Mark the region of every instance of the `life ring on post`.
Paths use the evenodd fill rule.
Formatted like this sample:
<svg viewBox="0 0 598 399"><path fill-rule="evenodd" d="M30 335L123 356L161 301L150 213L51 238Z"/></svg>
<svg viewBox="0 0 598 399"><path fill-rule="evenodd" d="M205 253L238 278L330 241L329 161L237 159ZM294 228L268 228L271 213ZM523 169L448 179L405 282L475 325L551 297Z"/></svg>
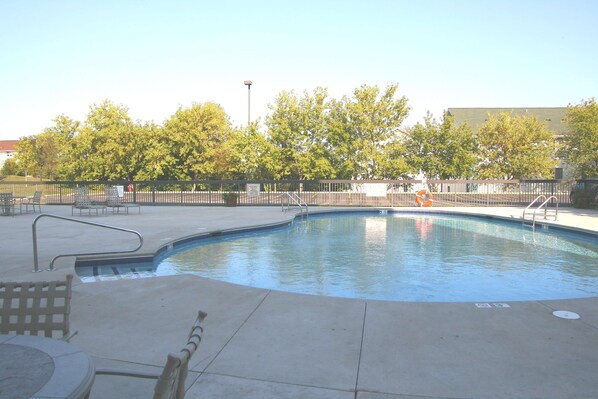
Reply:
<svg viewBox="0 0 598 399"><path fill-rule="evenodd" d="M434 197L432 193L426 189L424 189L417 192L415 201L418 206L422 207L427 207L431 206L434 199Z"/></svg>

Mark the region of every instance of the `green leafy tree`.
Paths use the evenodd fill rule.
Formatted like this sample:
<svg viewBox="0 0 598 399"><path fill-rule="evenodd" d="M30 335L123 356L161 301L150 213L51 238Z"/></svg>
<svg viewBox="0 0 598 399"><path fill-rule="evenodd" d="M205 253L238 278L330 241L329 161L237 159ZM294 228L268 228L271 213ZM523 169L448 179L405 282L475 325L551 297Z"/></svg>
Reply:
<svg viewBox="0 0 598 399"><path fill-rule="evenodd" d="M566 119L569 129L564 139L564 143L565 147L563 153L564 158L574 167L576 175L583 178L594 177L598 177L598 104L594 98L577 105L569 105L567 109Z"/></svg>
<svg viewBox="0 0 598 399"><path fill-rule="evenodd" d="M333 152L332 158L337 169L337 174L345 178L375 179L386 178L391 178L406 171L404 161L394 158L403 153L400 143L402 135L400 128L409 111L406 97L396 98L399 85L391 84L382 91L377 87L364 85L354 90L352 98L346 96L340 101L336 101L332 104L330 128L330 141ZM394 166L388 163L394 161Z"/></svg>
<svg viewBox="0 0 598 399"><path fill-rule="evenodd" d="M317 87L311 96L306 90L303 97L299 97L293 92L283 92L276 97L274 105L269 105L273 113L266 118L266 123L269 138L276 148L277 153L273 155L274 174L281 178L296 179L306 179L331 178L335 177L335 171L330 159L330 144L328 140L328 114L329 110L328 95L326 88Z"/></svg>
<svg viewBox="0 0 598 399"><path fill-rule="evenodd" d="M275 146L258 130L258 122L251 123L248 129L235 129L229 138L224 144L226 157L220 160L221 165L220 169L224 170L221 177L228 179L250 180L265 179L274 179L272 171L276 169L273 155L276 150Z"/></svg>
<svg viewBox="0 0 598 399"><path fill-rule="evenodd" d="M140 169L136 176L136 180L175 180L179 178L179 173L177 169L177 161L170 149L170 141L164 129L151 122L147 122L143 126L139 126L140 133L144 139L144 150L137 155L139 155Z"/></svg>
<svg viewBox="0 0 598 399"><path fill-rule="evenodd" d="M445 113L441 122L437 122L429 113L424 119L424 124L418 123L410 129L405 143L408 155L409 163L415 170L415 172L421 171L427 179L447 179L472 178L477 161L476 144L472 129L466 124L456 125L453 117Z"/></svg>
<svg viewBox="0 0 598 399"><path fill-rule="evenodd" d="M15 148L16 148L17 153L14 159L24 173L28 175L36 176L41 169L39 152L36 144L35 136L28 136L26 137L21 137Z"/></svg>
<svg viewBox="0 0 598 399"><path fill-rule="evenodd" d="M71 141L71 145L69 149L69 165L74 178L89 180L102 180L135 179L141 169L144 150L147 141L143 134L143 129L132 121L128 113L128 108L122 105L117 105L107 99L99 104L92 106L86 120L77 135Z"/></svg>
<svg viewBox="0 0 598 399"><path fill-rule="evenodd" d="M553 169L556 165L555 157L556 145L553 133L547 130L546 125L539 121L533 116L513 116L509 113L500 113L496 114L489 114L486 123L478 130L477 139L479 146L480 163L478 167L479 178L500 179L543 178L552 177Z"/></svg>
<svg viewBox="0 0 598 399"><path fill-rule="evenodd" d="M220 105L210 102L202 104L194 104L189 108L185 109L179 108L176 113L165 122L163 132L169 141L160 143L167 146L169 156L168 161L176 163L173 165L177 175L171 177L179 179L203 179L218 178L220 173L218 160L225 156L223 143L227 141L231 133L232 128L229 119Z"/></svg>
<svg viewBox="0 0 598 399"><path fill-rule="evenodd" d="M66 154L70 140L74 137L79 127L79 122L75 121L64 115L61 115L54 119L54 126L45 129L40 134L22 138L17 145L17 161L21 168L31 175L38 177L51 179L63 177L65 175L67 167L65 164L66 158Z"/></svg>
<svg viewBox="0 0 598 399"><path fill-rule="evenodd" d="M6 160L5 160L0 171L0 175L2 178L6 176L13 175L17 175L24 174L24 173L19 167L18 163L17 163L15 158L10 158Z"/></svg>

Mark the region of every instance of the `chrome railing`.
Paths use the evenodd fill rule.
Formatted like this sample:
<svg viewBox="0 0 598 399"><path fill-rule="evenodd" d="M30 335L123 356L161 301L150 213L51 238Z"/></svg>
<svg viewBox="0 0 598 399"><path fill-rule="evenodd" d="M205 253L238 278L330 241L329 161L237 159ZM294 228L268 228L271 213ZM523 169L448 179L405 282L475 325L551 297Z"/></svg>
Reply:
<svg viewBox="0 0 598 399"><path fill-rule="evenodd" d="M531 227L535 230L536 217L539 211L545 210L544 211L543 219L547 221L549 214L548 204L553 200L556 208L549 210L551 211L550 215L553 216L555 221L558 219L558 200L556 196L551 196L547 198L545 195L539 195L524 209L522 217L522 222L525 226L526 216L529 212L531 207L538 202L544 200L541 204L532 210L531 215L531 220L532 222Z"/></svg>
<svg viewBox="0 0 598 399"><path fill-rule="evenodd" d="M36 225L39 219L46 217L62 220L105 228L119 231L128 232L137 235L140 241L138 246L134 250L113 251L76 253L62 254L54 257L50 263L49 271L54 271L54 262L58 259L64 257L90 255L106 255L130 253L138 251L143 246L143 238L139 232L133 230L102 224L79 220L77 219L48 214L42 214L36 217L32 225L33 250L34 260L34 268L33 272L39 272L37 241L37 232Z"/></svg>
<svg viewBox="0 0 598 399"><path fill-rule="evenodd" d="M284 212L289 210L292 203L300 208L300 213L308 215L308 205L297 193L293 192L285 192L281 198L281 203L282 211ZM304 210L305 207L305 212Z"/></svg>

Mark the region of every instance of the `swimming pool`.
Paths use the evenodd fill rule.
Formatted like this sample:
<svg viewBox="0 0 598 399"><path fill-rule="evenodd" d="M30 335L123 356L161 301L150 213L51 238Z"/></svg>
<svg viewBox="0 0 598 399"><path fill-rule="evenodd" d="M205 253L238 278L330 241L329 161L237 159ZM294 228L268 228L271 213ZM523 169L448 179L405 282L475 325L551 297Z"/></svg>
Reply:
<svg viewBox="0 0 598 399"><path fill-rule="evenodd" d="M400 301L466 301L483 302L577 298L598 296L598 242L597 237L553 229L538 229L534 232L520 224L492 219L445 215L396 213L376 214L370 212L315 215L286 227L225 235L198 240L162 254L155 259L152 271L158 275L192 273L208 278L262 288L321 295Z"/></svg>

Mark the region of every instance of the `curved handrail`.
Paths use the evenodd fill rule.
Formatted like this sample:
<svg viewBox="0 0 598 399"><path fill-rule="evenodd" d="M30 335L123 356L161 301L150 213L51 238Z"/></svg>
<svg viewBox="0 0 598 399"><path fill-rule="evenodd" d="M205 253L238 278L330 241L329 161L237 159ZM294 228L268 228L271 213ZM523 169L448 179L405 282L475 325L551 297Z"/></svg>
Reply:
<svg viewBox="0 0 598 399"><path fill-rule="evenodd" d="M282 211L285 211L284 206L285 208L285 204L284 201L285 195L292 201L300 208L300 213L303 214L303 206L305 206L305 213L307 214L309 213L308 208L308 204L297 194L293 192L285 192L282 197L281 200ZM290 203L291 202L287 202L287 210L289 209Z"/></svg>
<svg viewBox="0 0 598 399"><path fill-rule="evenodd" d="M526 211L535 203L541 199L545 199L542 203L533 210L532 217L532 228L535 229L536 216L538 211L544 208L544 220L547 220L548 203L554 199L556 205L555 212L554 216L556 221L558 218L558 198L554 195L547 198L545 195L540 195L529 204L524 210L523 214L522 219L523 224L525 224L525 220Z"/></svg>
<svg viewBox="0 0 598 399"><path fill-rule="evenodd" d="M84 221L72 218L65 217L49 214L42 214L36 217L32 225L33 246L34 264L34 268L33 272L39 272L37 244L37 236L36 225L37 221L43 217L47 217L79 223L89 225L107 228L110 229L136 234L140 241L138 247L132 250L99 252L85 253L78 253L62 254L54 257L50 263L50 268L47 270L54 271L54 262L59 258L71 256L94 255L119 254L124 253L132 253L137 251L143 246L143 238L140 233L134 230L127 229L103 224Z"/></svg>
<svg viewBox="0 0 598 399"><path fill-rule="evenodd" d="M550 196L540 205L538 206L534 212L534 223L535 221L536 211L541 209L544 208L544 219L547 219L547 214L548 206L547 206L550 201L554 199L555 201L556 208L555 209L555 220L557 220L558 216L558 199L554 196Z"/></svg>
<svg viewBox="0 0 598 399"><path fill-rule="evenodd" d="M525 222L525 217L526 213L530 207L534 204L541 199L542 199L546 200L546 196L542 194L537 197L524 209L522 218ZM535 209L534 212L535 214Z"/></svg>

